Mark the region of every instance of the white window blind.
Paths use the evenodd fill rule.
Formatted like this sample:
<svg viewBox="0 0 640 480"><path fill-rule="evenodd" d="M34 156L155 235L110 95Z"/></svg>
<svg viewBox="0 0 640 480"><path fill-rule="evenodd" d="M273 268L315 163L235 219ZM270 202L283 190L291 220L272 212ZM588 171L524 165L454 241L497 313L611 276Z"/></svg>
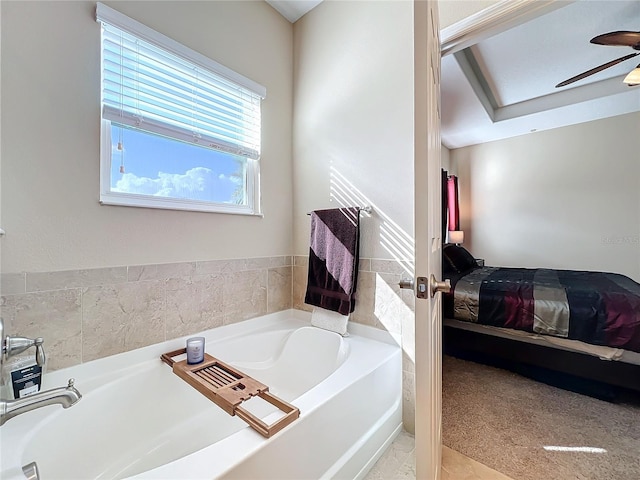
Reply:
<svg viewBox="0 0 640 480"><path fill-rule="evenodd" d="M98 2L96 13L97 20L102 23L103 86L102 99L103 118L117 124L125 125L179 140L258 160L260 154L261 116L260 106L266 92L263 87L192 50Z"/></svg>

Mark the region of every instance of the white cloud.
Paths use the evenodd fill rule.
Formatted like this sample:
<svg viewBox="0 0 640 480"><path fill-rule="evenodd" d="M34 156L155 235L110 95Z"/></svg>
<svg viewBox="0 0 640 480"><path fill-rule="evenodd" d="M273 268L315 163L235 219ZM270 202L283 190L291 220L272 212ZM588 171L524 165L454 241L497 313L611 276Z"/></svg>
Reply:
<svg viewBox="0 0 640 480"><path fill-rule="evenodd" d="M112 190L118 192L178 198L186 198L211 201L228 201L231 193L237 183L231 178L216 174L210 169L203 167L195 167L182 174L172 174L159 172L157 178L139 177L132 173L124 173Z"/></svg>

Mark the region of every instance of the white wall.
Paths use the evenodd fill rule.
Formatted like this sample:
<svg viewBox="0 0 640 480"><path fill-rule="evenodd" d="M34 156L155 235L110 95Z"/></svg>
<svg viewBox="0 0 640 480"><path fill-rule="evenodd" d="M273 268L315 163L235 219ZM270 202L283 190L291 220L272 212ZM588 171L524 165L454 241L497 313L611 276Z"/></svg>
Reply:
<svg viewBox="0 0 640 480"><path fill-rule="evenodd" d="M441 165L443 169L449 172L449 174L455 174L455 173L452 169L452 167L450 157L450 150L446 147L443 145L441 145Z"/></svg>
<svg viewBox="0 0 640 480"><path fill-rule="evenodd" d="M451 161L459 176L462 228L465 232L465 244L476 257L485 258L487 265L599 270L622 273L640 282L640 112L616 117L459 149L451 150Z"/></svg>
<svg viewBox="0 0 640 480"><path fill-rule="evenodd" d="M412 3L388 1L372 2L323 2L294 25L294 62L295 66L294 91L294 254L307 255L309 242L309 217L305 214L311 210L347 205L374 204L374 215L362 221L361 256L388 259L413 256L412 248L406 248L413 238L413 84Z"/></svg>
<svg viewBox="0 0 640 480"><path fill-rule="evenodd" d="M232 2L207 1L107 2L110 6L173 38L267 87L267 97L263 104L263 152L261 166L264 218L229 215L99 205L100 49L100 25L94 21L95 2L1 2L2 13L2 150L1 216L7 235L2 241L2 272L45 271L124 265L280 255L291 254L292 159L291 155L292 109L292 26L264 1Z"/></svg>
<svg viewBox="0 0 640 480"><path fill-rule="evenodd" d="M414 160L413 123L413 2L382 1L374 2L325 1L294 25L294 218L294 251L296 258L293 277L294 307L309 308L302 303L306 286L306 257L309 251L309 218L305 213L317 209L353 205L373 205L373 216L361 215L360 264L355 308L350 320L386 329L401 336L405 353L403 367L403 424L408 431L414 430L414 370L412 353L415 349L413 331L413 293L399 290L398 281L413 271Z"/></svg>

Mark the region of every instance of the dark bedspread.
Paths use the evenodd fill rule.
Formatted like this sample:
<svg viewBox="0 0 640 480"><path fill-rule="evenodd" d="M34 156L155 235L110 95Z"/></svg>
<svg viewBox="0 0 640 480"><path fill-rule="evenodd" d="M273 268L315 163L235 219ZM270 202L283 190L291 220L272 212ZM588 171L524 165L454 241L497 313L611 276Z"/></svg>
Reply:
<svg viewBox="0 0 640 480"><path fill-rule="evenodd" d="M451 279L453 287L451 293L444 296L444 313L447 317L476 323L509 328L573 339L596 345L602 345L640 352L640 284L625 276L611 273L564 270L482 267L463 274L454 275Z"/></svg>

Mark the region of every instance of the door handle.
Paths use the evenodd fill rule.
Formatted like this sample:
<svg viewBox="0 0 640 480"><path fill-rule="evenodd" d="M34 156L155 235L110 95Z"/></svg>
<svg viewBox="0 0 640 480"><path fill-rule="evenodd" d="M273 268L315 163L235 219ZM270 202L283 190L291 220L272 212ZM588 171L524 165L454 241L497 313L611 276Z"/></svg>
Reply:
<svg viewBox="0 0 640 480"><path fill-rule="evenodd" d="M451 283L449 279L445 279L444 281L437 281L435 276L431 273L430 280L430 287L431 297L434 297L437 292L448 293L451 291Z"/></svg>
<svg viewBox="0 0 640 480"><path fill-rule="evenodd" d="M417 287L416 296L423 299L427 297L427 289L432 297L434 297L437 292L449 293L451 290L451 284L449 279L440 282L436 280L435 276L432 273L429 282L426 277L417 277ZM415 286L414 279L401 279L399 283L400 288L414 290Z"/></svg>

